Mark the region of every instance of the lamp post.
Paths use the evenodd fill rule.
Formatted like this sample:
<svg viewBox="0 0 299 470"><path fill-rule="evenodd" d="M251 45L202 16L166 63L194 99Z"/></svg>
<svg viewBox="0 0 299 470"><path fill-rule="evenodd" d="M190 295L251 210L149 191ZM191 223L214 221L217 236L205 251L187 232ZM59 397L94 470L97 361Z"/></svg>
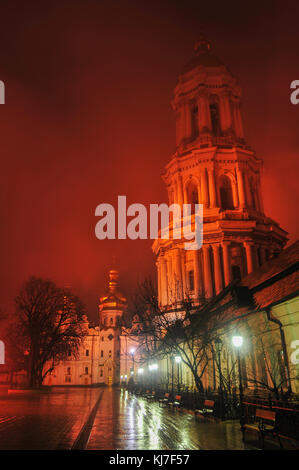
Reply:
<svg viewBox="0 0 299 470"><path fill-rule="evenodd" d="M151 388L153 388L153 382L154 384L153 377L153 372L158 370L158 364L150 364L149 366L149 370L151 373Z"/></svg>
<svg viewBox="0 0 299 470"><path fill-rule="evenodd" d="M132 347L130 351L132 363L131 370L132 373L133 370L133 374L131 373L131 375L134 376L135 372L135 366L134 357L135 349L133 348Z"/></svg>
<svg viewBox="0 0 299 470"><path fill-rule="evenodd" d="M144 369L142 368L138 368L137 372L138 376L138 379L140 376L140 381L143 386L143 377ZM139 380L138 381L139 383Z"/></svg>
<svg viewBox="0 0 299 470"><path fill-rule="evenodd" d="M180 369L181 357L179 356L175 356L175 362L177 363L177 367L178 383L178 391L180 394Z"/></svg>
<svg viewBox="0 0 299 470"><path fill-rule="evenodd" d="M235 335L237 336L233 336L232 340L233 344L236 349L237 353L238 368L239 378L239 387L240 407L240 422L242 431L243 431L244 425L243 401L243 394L242 373L241 369L240 352L240 348L242 347L243 343L243 337L240 335Z"/></svg>
<svg viewBox="0 0 299 470"><path fill-rule="evenodd" d="M171 368L172 372L171 376L172 384L172 397L174 393L174 359L175 358L171 357Z"/></svg>
<svg viewBox="0 0 299 470"><path fill-rule="evenodd" d="M223 387L222 373L221 364L221 358L222 342L220 338L218 337L215 341L216 352L218 357L219 371L219 378L220 398L220 416L222 420L223 418L224 406Z"/></svg>

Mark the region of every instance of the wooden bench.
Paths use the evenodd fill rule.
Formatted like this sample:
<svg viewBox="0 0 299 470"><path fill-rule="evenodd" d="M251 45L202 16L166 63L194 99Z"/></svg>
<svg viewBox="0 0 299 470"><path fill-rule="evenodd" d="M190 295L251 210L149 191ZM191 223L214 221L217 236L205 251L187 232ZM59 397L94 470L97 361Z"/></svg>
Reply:
<svg viewBox="0 0 299 470"><path fill-rule="evenodd" d="M214 412L214 408L215 402L212 400L204 400L203 406L201 409L197 409L194 411L195 415L195 418L197 415L201 415L204 417L211 416Z"/></svg>
<svg viewBox="0 0 299 470"><path fill-rule="evenodd" d="M167 404L169 400L169 393L167 392L165 393L163 398L159 399L159 405L162 404L160 405L164 404Z"/></svg>
<svg viewBox="0 0 299 470"><path fill-rule="evenodd" d="M154 391L152 391L151 394L147 395L147 400L152 399L154 399L156 394L156 392Z"/></svg>
<svg viewBox="0 0 299 470"><path fill-rule="evenodd" d="M181 395L177 395L176 394L175 399L173 402L169 402L168 400L168 406L171 407L173 408L171 409L178 409L181 405L181 397L182 399Z"/></svg>
<svg viewBox="0 0 299 470"><path fill-rule="evenodd" d="M278 428L276 422L276 412L271 410L265 409L256 409L255 416L257 422L251 423L245 423L242 428L243 437L243 441L245 441L245 434L246 430L251 430L257 432L259 435L259 440L261 440L262 445L262 449L264 449L264 441L266 436L270 434L272 437L276 437L278 439L280 447L282 447L281 441L278 432Z"/></svg>

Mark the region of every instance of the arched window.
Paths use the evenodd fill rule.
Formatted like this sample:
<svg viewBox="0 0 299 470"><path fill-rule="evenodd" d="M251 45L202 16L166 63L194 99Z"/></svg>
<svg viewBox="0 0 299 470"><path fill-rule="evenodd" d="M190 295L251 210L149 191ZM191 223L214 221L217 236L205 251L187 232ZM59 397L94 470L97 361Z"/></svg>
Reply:
<svg viewBox="0 0 299 470"><path fill-rule="evenodd" d="M225 175L222 175L219 182L220 192L221 207L223 210L232 209L234 208L233 200L232 187L231 181L229 177Z"/></svg>
<svg viewBox="0 0 299 470"><path fill-rule="evenodd" d="M197 105L193 105L191 108L191 116L192 134L192 138L194 138L198 137L199 133L198 122L198 107Z"/></svg>
<svg viewBox="0 0 299 470"><path fill-rule="evenodd" d="M232 265L232 276L234 280L240 280L241 278L241 270L240 266L236 265Z"/></svg>
<svg viewBox="0 0 299 470"><path fill-rule="evenodd" d="M211 98L210 105L210 112L211 124L213 135L218 136L221 134L220 119L219 107L218 102L218 98L215 96Z"/></svg>
<svg viewBox="0 0 299 470"><path fill-rule="evenodd" d="M195 212L195 204L199 204L198 194L198 190L197 186L194 181L193 183L192 180L188 185L187 189L187 193L188 203L191 204L191 214L194 214Z"/></svg>

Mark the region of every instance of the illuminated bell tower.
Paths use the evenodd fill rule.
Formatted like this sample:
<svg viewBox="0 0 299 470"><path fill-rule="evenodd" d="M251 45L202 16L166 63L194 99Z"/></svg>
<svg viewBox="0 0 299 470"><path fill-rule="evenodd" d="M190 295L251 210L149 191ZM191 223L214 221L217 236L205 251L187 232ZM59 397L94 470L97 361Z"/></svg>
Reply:
<svg viewBox="0 0 299 470"><path fill-rule="evenodd" d="M166 166L163 178L167 188L169 204L198 203L203 204L203 246L200 250L188 251L184 250L184 240L158 239L153 244L153 250L157 257L159 303L163 306L171 306L188 294L196 303L216 295L235 278L239 278L251 272L267 260L281 251L287 240L287 233L274 221L265 215L261 190L261 173L262 161L248 145L244 136L241 109L241 89L235 78L224 64L211 53L210 43L202 37L194 46L194 56L179 75L172 104L176 119L176 152Z"/></svg>
<svg viewBox="0 0 299 470"><path fill-rule="evenodd" d="M99 356L100 376L106 384L110 385L119 383L120 367L120 346L121 324L121 319L126 308L126 299L118 289L118 284L119 272L112 268L109 272L109 283L107 293L100 298L99 305L100 346L99 351Z"/></svg>

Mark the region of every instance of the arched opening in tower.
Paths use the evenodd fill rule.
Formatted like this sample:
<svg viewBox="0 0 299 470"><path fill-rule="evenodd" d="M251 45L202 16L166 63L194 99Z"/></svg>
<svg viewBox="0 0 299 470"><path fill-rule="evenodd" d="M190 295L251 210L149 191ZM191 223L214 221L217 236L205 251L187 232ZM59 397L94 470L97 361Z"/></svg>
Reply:
<svg viewBox="0 0 299 470"><path fill-rule="evenodd" d="M218 136L221 134L220 117L219 109L218 98L217 96L212 96L210 99L210 114L211 122L212 132L214 136Z"/></svg>
<svg viewBox="0 0 299 470"><path fill-rule="evenodd" d="M195 212L195 204L199 204L198 191L197 185L193 182L191 182L188 184L187 191L188 203L191 204L191 214L194 214Z"/></svg>
<svg viewBox="0 0 299 470"><path fill-rule="evenodd" d="M234 208L232 186L231 181L229 177L223 174L220 178L220 191L221 209L223 210L232 209Z"/></svg>

